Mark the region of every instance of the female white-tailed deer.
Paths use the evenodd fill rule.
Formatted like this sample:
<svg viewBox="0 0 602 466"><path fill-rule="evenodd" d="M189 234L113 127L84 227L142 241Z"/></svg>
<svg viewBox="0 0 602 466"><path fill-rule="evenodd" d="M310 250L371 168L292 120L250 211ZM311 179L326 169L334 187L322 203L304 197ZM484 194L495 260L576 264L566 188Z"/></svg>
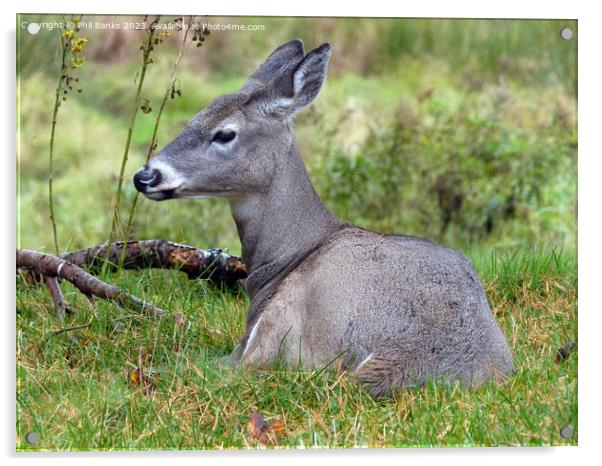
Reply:
<svg viewBox="0 0 602 466"><path fill-rule="evenodd" d="M134 176L134 186L147 197L154 200L222 195L229 200L242 244L242 254L249 271L246 286L251 299L245 334L229 360L253 367L264 367L278 358L291 365L301 363L306 369L321 366L337 359L376 395L388 394L394 388L409 384L420 384L429 379L459 380L466 385L477 385L489 379L503 379L513 368L512 357L505 339L490 310L482 286L469 260L461 253L416 237L384 235L368 231L334 217L323 205L310 182L295 141L292 123L294 115L313 101L324 82L331 49L326 43L305 55L301 40L294 40L276 49L237 92L219 97L193 119L186 129Z"/></svg>

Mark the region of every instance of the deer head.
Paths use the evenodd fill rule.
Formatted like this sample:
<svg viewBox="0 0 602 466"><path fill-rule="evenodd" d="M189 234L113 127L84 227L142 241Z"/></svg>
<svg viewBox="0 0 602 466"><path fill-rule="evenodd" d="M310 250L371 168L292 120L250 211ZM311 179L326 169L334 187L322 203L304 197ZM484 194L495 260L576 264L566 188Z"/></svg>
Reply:
<svg viewBox="0 0 602 466"><path fill-rule="evenodd" d="M277 48L246 82L239 91L219 97L193 118L181 135L162 149L159 154L134 175L135 188L150 199L159 200L213 196L241 197L268 191L284 158L296 156L296 150L290 150L294 143L294 137L291 123L294 115L314 100L324 82L331 51L330 45L325 43L305 55L301 40L294 40Z"/></svg>

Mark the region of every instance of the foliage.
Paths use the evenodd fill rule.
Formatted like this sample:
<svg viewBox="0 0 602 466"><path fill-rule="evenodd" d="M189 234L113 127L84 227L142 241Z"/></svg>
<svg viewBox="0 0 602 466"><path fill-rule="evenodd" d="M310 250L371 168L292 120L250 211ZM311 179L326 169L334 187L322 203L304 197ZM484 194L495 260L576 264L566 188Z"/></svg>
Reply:
<svg viewBox="0 0 602 466"><path fill-rule="evenodd" d="M576 137L573 120L559 117L557 113L563 111L553 106L551 115L543 121L535 123L524 115L516 116L522 95L499 86L489 92L493 95L461 95L456 105L450 105L436 91L430 90L413 102L401 100L390 119L370 126L368 135L351 157L345 148L330 145L324 157L325 163L317 173L320 189L335 212L378 231L393 233L406 232L439 240L451 244L471 244L485 241L526 244L544 242L569 246L575 240L562 226L574 223L574 208L576 169ZM557 230L549 217L555 214L562 221ZM543 97L536 100L544 107Z"/></svg>

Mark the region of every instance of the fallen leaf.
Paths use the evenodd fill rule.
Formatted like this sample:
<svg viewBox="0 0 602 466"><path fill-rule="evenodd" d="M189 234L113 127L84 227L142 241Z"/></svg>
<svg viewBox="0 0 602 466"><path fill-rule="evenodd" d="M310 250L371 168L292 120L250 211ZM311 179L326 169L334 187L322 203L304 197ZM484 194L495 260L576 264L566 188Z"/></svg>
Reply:
<svg viewBox="0 0 602 466"><path fill-rule="evenodd" d="M567 359L569 356L575 349L576 344L573 340L569 340L561 347L557 350L555 359L557 363L559 363Z"/></svg>
<svg viewBox="0 0 602 466"><path fill-rule="evenodd" d="M251 440L257 441L263 445L278 445L278 438L285 435L285 424L279 419L275 419L270 423L266 423L264 416L255 410L250 417L246 427Z"/></svg>
<svg viewBox="0 0 602 466"><path fill-rule="evenodd" d="M179 313L174 316L174 320L176 328L179 328L185 325L187 321L186 317L183 314Z"/></svg>
<svg viewBox="0 0 602 466"><path fill-rule="evenodd" d="M145 375L141 368L137 368L129 374L129 382L130 386L138 388L139 386L143 390L145 394L149 394L151 392L156 390L157 386L149 376Z"/></svg>
<svg viewBox="0 0 602 466"><path fill-rule="evenodd" d="M264 416L255 410L250 417L247 425L247 429L250 435L251 439L258 440L264 431L265 425Z"/></svg>

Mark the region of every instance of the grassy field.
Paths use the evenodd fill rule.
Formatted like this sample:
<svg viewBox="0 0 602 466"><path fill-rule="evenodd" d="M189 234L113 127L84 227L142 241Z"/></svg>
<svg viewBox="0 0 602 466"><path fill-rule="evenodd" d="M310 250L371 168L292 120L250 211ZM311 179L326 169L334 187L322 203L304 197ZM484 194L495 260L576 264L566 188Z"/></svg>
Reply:
<svg viewBox="0 0 602 466"><path fill-rule="evenodd" d="M260 411L268 421L280 419L285 427L276 440L279 446L310 447L372 447L504 445L572 445L577 443L577 353L571 353L565 361L556 362L556 351L569 340L577 341L576 276L574 257L558 253L520 252L512 256L479 255L473 259L485 283L493 311L509 341L515 359L516 373L505 385L488 384L474 391L457 386L433 385L401 391L389 400L374 400L348 377L329 368L312 372L272 370L249 372L218 368L215 360L232 350L243 330L247 299L242 292L221 291L202 281L190 281L178 272L126 272L106 278L170 310L186 314L191 325L179 328L170 318L158 323L100 301L95 312L81 295L69 288L66 296L75 307L65 326L91 324L84 329L53 335L61 326L55 321L49 296L42 287L18 286L18 449L30 450L255 448L263 445L251 439L246 426L253 411ZM146 384L133 386L129 378L138 367L144 370ZM41 441L33 447L23 439L28 431L39 432ZM576 428L572 438L564 439L558 433L566 424Z"/></svg>
<svg viewBox="0 0 602 466"><path fill-rule="evenodd" d="M472 445L573 445L577 443L577 351L557 362L557 350L577 337L576 189L577 174L576 43L560 40L558 31L567 24L576 30L576 23L559 21L468 21L229 18L218 21L265 23L267 33L212 33L203 47L187 51L177 75L182 97L168 101L158 134L159 149L180 132L189 119L218 95L238 89L250 72L274 47L294 37L302 37L308 49L328 39L334 47L328 80L316 102L295 120L296 133L310 176L326 205L339 216L373 230L423 236L467 252L483 281L492 309L510 343L518 372L504 386L488 385L476 390L434 384L399 392L391 400L374 400L345 374L326 368L309 373L296 370L242 371L218 367L215 360L231 352L243 332L248 299L242 288L224 291L175 271L122 271L100 277L173 312L183 313L191 324L182 327L169 318L156 322L100 301L96 310L69 284L61 285L73 311L62 326L55 318L47 290L17 278L17 449L31 450L255 448L280 446L313 447ZM59 245L62 251L99 244L109 238L111 208L140 66L138 46L143 37L134 33L110 41L98 31L89 33L88 62L77 73L83 93L73 93L60 109L57 127L54 184ZM48 147L58 59L56 38L47 31L18 38L18 247L54 251L48 212ZM138 239L166 238L203 248L218 247L240 254L236 229L224 200L153 202L141 198L130 237ZM128 180L144 161L158 108L178 45L172 37L158 48L141 94L155 110L138 114L126 169L121 218L126 219L136 191ZM262 413L275 430L270 442L255 441L249 433L249 420L255 411ZM39 444L29 445L24 436L31 431L41 434ZM565 425L575 429L570 439L558 434ZM58 333L63 327L83 326L79 329Z"/></svg>

